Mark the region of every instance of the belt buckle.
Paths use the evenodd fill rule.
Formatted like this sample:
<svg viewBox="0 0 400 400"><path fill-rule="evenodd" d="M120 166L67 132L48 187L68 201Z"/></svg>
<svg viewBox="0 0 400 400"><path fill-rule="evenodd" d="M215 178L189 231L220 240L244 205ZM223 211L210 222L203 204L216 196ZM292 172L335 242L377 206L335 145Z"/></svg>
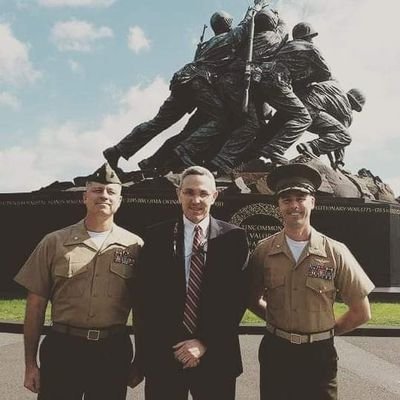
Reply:
<svg viewBox="0 0 400 400"><path fill-rule="evenodd" d="M98 341L100 338L100 330L93 330L89 329L86 336L87 340L96 341Z"/></svg>
<svg viewBox="0 0 400 400"><path fill-rule="evenodd" d="M298 334L291 333L290 336L290 343L295 344L302 344L302 336Z"/></svg>

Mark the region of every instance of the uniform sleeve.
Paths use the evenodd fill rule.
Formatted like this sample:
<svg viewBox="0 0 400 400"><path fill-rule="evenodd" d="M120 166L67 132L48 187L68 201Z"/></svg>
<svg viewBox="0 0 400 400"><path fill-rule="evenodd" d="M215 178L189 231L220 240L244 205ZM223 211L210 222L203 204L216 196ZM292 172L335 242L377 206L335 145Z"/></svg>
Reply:
<svg viewBox="0 0 400 400"><path fill-rule="evenodd" d="M282 37L280 33L272 31L267 31L262 34L255 37L253 44L253 59L258 62L266 62L272 60L275 55L281 46L284 38Z"/></svg>
<svg viewBox="0 0 400 400"><path fill-rule="evenodd" d="M30 291L45 298L49 298L51 289L51 273L52 255L53 251L52 246L52 239L47 235L37 246L20 270L14 279L18 283Z"/></svg>
<svg viewBox="0 0 400 400"><path fill-rule="evenodd" d="M343 244L337 249L338 267L338 271L335 278L335 283L340 296L344 302L348 305L367 296L375 287L358 262L347 247Z"/></svg>
<svg viewBox="0 0 400 400"><path fill-rule="evenodd" d="M233 40L234 43L238 45L239 44L243 43L244 40L248 37L250 24L252 19L252 14L253 12L251 8L249 8L246 13L242 21L236 27L231 30L230 35Z"/></svg>

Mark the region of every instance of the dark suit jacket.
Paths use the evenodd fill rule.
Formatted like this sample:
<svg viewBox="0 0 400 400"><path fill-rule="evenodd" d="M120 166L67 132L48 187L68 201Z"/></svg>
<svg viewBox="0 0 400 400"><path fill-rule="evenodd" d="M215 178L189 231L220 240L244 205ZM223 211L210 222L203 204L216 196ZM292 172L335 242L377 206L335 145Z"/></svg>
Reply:
<svg viewBox="0 0 400 400"><path fill-rule="evenodd" d="M136 290L137 300L137 311L134 316L137 327L137 356L141 359L145 375L165 374L168 368L180 368L179 364L174 360L172 346L186 338L182 324L186 292L183 250L183 221L182 217L177 221L168 221L149 228L147 233L139 262ZM199 339L207 346L207 350L201 360L199 367L207 374L220 374L227 377L237 376L243 371L238 336L238 326L244 312L248 287L246 269L248 253L248 246L245 231L238 227L211 217L209 237L201 290L198 329L194 337Z"/></svg>

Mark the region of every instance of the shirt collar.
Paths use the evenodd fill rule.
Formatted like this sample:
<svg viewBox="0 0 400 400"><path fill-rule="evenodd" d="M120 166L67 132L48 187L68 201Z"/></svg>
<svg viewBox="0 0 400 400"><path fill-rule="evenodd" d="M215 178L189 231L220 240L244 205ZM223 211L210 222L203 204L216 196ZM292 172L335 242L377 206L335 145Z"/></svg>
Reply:
<svg viewBox="0 0 400 400"><path fill-rule="evenodd" d="M318 256L327 257L326 248L326 240L325 236L317 231L313 228L312 228L309 246L309 253Z"/></svg>
<svg viewBox="0 0 400 400"><path fill-rule="evenodd" d="M313 228L311 230L311 234L308 245L308 253L318 256L327 257L327 254L325 248L325 237L320 233ZM283 230L278 233L275 240L274 245L269 254L288 253L288 247L287 243L285 239L285 234Z"/></svg>
<svg viewBox="0 0 400 400"><path fill-rule="evenodd" d="M86 244L89 247L93 247L90 237L86 229L85 224L83 219L76 224L72 227L70 235L67 238L64 244L67 245L74 245L82 243ZM111 244L120 244L126 246L130 246L130 238L127 237L123 229L119 227L113 223L111 230L103 246L103 248Z"/></svg>
<svg viewBox="0 0 400 400"><path fill-rule="evenodd" d="M210 223L210 218L209 216L205 218L200 222L198 224L195 224L191 221L184 215L183 216L183 220L185 232L188 233L193 234L194 229L196 225L199 225L201 227L203 235L205 238L207 235L208 230Z"/></svg>

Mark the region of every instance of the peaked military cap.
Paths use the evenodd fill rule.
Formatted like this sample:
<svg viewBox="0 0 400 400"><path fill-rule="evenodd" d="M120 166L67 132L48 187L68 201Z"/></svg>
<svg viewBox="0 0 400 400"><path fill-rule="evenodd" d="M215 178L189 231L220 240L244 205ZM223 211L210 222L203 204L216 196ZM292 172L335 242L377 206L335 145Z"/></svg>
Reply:
<svg viewBox="0 0 400 400"><path fill-rule="evenodd" d="M104 163L103 165L92 174L87 177L87 181L90 182L96 182L104 184L122 184L116 173L111 167L108 163Z"/></svg>
<svg viewBox="0 0 400 400"><path fill-rule="evenodd" d="M278 167L267 176L267 183L270 189L274 191L277 196L286 191L295 190L305 193L312 194L319 188L322 182L321 176L317 170L305 164L298 163L297 163L283 165Z"/></svg>

